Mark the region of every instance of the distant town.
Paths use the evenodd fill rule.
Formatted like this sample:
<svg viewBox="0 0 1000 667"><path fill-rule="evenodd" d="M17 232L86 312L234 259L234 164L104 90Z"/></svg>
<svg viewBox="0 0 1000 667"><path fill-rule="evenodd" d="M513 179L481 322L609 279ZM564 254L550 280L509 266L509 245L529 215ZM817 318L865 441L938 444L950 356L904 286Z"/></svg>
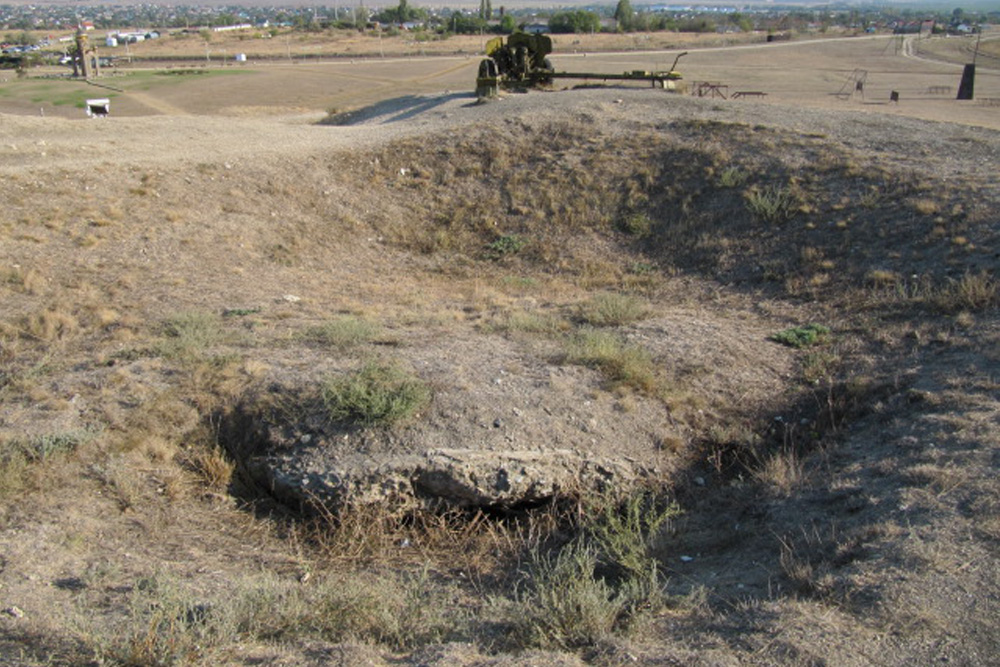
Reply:
<svg viewBox="0 0 1000 667"><path fill-rule="evenodd" d="M398 5L380 8L348 3L314 7L162 6L153 4L101 6L66 5L0 6L1 45L7 66L58 52L59 44L70 44L76 31L90 32L112 46L133 43L180 31L202 33L208 40L214 32L242 30L275 35L291 31L376 30L391 33L406 31L428 38L459 34L510 34L516 30L557 33L629 32L674 31L678 32L723 33L758 31L780 34L797 32L822 34L829 31L949 34L972 34L984 25L1000 23L1000 10L982 11L918 9L883 5L869 8L838 5L820 7L784 6L632 5L629 0L620 0L614 5L598 5L568 9L507 9L488 0L481 0L478 9L445 9L424 7L401 0Z"/></svg>

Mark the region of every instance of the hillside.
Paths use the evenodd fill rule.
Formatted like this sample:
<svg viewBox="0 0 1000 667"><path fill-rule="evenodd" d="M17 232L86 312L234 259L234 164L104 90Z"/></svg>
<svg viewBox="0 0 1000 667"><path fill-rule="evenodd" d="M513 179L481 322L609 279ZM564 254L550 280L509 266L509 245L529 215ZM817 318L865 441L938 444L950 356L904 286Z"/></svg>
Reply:
<svg viewBox="0 0 1000 667"><path fill-rule="evenodd" d="M719 103L625 88L521 94L481 106L465 93L402 97L345 115L113 117L95 122L4 116L0 125L0 299L0 661L4 664L538 665L619 664L989 664L998 653L1000 504L997 285L1000 133L981 128L856 112Z"/></svg>

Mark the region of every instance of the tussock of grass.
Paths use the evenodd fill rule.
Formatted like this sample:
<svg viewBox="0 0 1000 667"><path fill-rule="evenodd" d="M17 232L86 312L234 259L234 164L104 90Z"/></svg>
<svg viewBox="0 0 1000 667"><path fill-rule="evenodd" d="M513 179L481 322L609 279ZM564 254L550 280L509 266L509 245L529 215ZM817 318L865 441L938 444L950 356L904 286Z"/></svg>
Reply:
<svg viewBox="0 0 1000 667"><path fill-rule="evenodd" d="M938 292L934 300L935 304L944 312L952 313L962 311L976 312L997 307L1000 303L1000 283L988 273L984 271L977 273L966 272L959 280L952 280Z"/></svg>
<svg viewBox="0 0 1000 667"><path fill-rule="evenodd" d="M11 496L23 491L28 486L32 472L36 470L36 466L52 459L69 453L91 441L100 434L98 430L79 429L70 431L45 434L28 438L16 438L0 441L0 498Z"/></svg>
<svg viewBox="0 0 1000 667"><path fill-rule="evenodd" d="M322 389L322 398L331 419L340 422L373 425L377 424L388 425L404 420L412 416L430 402L430 389L416 377L394 365L368 362L360 370L346 376L330 379Z"/></svg>
<svg viewBox="0 0 1000 667"><path fill-rule="evenodd" d="M609 327L627 325L642 319L648 315L649 311L648 303L636 297L614 293L600 293L581 305L579 315L580 319L585 323L599 327Z"/></svg>
<svg viewBox="0 0 1000 667"><path fill-rule="evenodd" d="M553 554L534 554L527 573L527 583L508 610L511 624L510 640L520 648L534 647L564 649L574 649L597 643L613 634L627 608L628 596L617 591L602 579L593 576L598 562L594 550L585 546L570 545Z"/></svg>
<svg viewBox="0 0 1000 667"><path fill-rule="evenodd" d="M208 348L219 343L223 337L223 331L220 318L213 314L200 312L189 312L179 314L169 318L162 323L162 330L163 339L157 346L157 352L168 358L190 358L199 356Z"/></svg>
<svg viewBox="0 0 1000 667"><path fill-rule="evenodd" d="M218 447L196 449L186 457L186 463L199 477L208 488L214 491L224 491L228 488L235 470L235 463Z"/></svg>
<svg viewBox="0 0 1000 667"><path fill-rule="evenodd" d="M26 439L19 439L5 445L4 449L11 450L19 450L29 461L43 461L55 455L71 452L81 446L91 441L98 435L99 431L85 429L69 431L42 435Z"/></svg>
<svg viewBox="0 0 1000 667"><path fill-rule="evenodd" d="M51 342L68 338L79 332L80 326L78 319L72 313L54 306L28 316L23 321L21 327L22 333L30 338L45 342Z"/></svg>
<svg viewBox="0 0 1000 667"><path fill-rule="evenodd" d="M726 188L734 188L742 186L749 179L749 173L738 167L728 167L719 174L717 182L719 187Z"/></svg>
<svg viewBox="0 0 1000 667"><path fill-rule="evenodd" d="M748 210L757 220L768 223L777 224L784 222L791 218L796 204L796 196L787 188L773 186L761 189L751 189L745 193L745 203Z"/></svg>
<svg viewBox="0 0 1000 667"><path fill-rule="evenodd" d="M644 348L624 343L621 338L612 333L596 330L584 330L570 340L566 358L567 362L591 367L600 370L613 384L630 387L643 392L652 392L656 389L657 383L651 356Z"/></svg>
<svg viewBox="0 0 1000 667"><path fill-rule="evenodd" d="M515 311L503 314L495 326L501 330L552 335L556 335L570 328L570 323L557 315L549 313L542 313L531 311Z"/></svg>
<svg viewBox="0 0 1000 667"><path fill-rule="evenodd" d="M27 484L30 462L23 452L15 450L0 455L0 499L15 495L23 490Z"/></svg>
<svg viewBox="0 0 1000 667"><path fill-rule="evenodd" d="M306 340L341 350L357 346L369 342L379 334L380 329L377 325L357 317L345 315L331 319L321 324L309 327L302 333L302 337Z"/></svg>

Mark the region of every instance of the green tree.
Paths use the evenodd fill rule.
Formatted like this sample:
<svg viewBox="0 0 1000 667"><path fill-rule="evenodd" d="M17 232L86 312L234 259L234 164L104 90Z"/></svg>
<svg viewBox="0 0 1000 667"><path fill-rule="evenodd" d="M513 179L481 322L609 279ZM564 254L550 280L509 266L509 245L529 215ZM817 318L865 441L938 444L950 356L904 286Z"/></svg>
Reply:
<svg viewBox="0 0 1000 667"><path fill-rule="evenodd" d="M614 17L617 23L619 31L632 31L634 22L634 12L631 5L630 0L619 0L614 13Z"/></svg>
<svg viewBox="0 0 1000 667"><path fill-rule="evenodd" d="M597 32L600 28L600 17L594 12L583 10L576 10L574 11L564 11L553 14L549 21L549 27L551 32L556 33L590 33Z"/></svg>
<svg viewBox="0 0 1000 667"><path fill-rule="evenodd" d="M485 21L478 16L470 16L456 10L451 16L448 21L448 27L454 34L477 34L485 30Z"/></svg>
<svg viewBox="0 0 1000 667"><path fill-rule="evenodd" d="M734 13L730 14L728 18L730 23L744 32L753 32L753 23L746 15L735 11Z"/></svg>

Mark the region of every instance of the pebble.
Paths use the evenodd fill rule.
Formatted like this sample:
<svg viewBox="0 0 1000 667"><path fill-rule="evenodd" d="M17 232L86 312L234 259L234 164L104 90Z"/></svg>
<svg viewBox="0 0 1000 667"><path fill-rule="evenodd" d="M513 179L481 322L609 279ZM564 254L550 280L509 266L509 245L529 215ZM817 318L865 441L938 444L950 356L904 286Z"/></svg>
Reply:
<svg viewBox="0 0 1000 667"><path fill-rule="evenodd" d="M686 563L692 562L694 559L693 557L685 555L681 555L683 556L680 556L680 561Z"/></svg>
<svg viewBox="0 0 1000 667"><path fill-rule="evenodd" d="M3 613L13 618L19 619L24 617L24 613L21 609L16 606L11 606L4 609Z"/></svg>

